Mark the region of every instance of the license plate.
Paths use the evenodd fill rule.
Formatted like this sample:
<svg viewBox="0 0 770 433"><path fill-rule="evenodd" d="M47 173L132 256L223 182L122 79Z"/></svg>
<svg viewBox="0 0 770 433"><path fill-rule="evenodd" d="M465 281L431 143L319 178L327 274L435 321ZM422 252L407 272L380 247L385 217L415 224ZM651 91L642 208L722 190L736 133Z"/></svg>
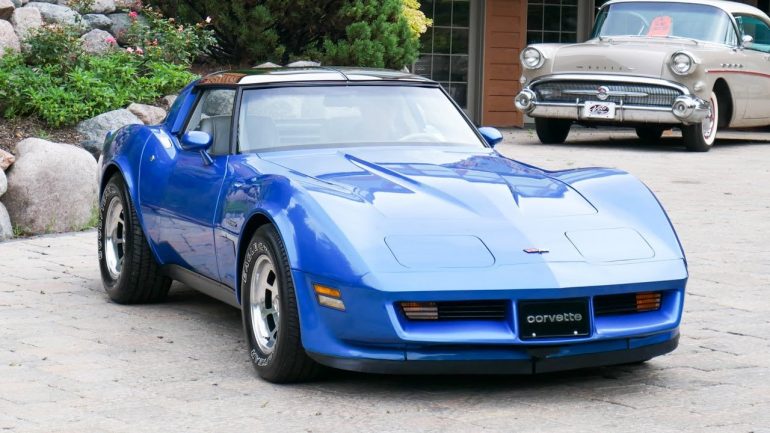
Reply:
<svg viewBox="0 0 770 433"><path fill-rule="evenodd" d="M588 307L588 300L584 298L573 299L526 301L517 302L517 311L519 336L522 340L539 338L572 337L588 336L590 332L590 321Z"/></svg>
<svg viewBox="0 0 770 433"><path fill-rule="evenodd" d="M610 102L588 101L584 103L582 117L592 119L614 119L616 106L615 103Z"/></svg>

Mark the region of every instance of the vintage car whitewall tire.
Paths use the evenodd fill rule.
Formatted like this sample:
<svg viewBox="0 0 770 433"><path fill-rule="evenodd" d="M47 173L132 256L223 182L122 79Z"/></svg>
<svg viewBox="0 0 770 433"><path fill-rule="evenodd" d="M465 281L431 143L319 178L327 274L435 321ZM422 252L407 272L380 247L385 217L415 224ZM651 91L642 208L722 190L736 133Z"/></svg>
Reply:
<svg viewBox="0 0 770 433"><path fill-rule="evenodd" d="M564 119L535 118L535 127L538 138L544 144L559 144L564 143L569 133L571 127L572 121Z"/></svg>
<svg viewBox="0 0 770 433"><path fill-rule="evenodd" d="M713 91L710 96L711 111L709 115L700 123L692 125L683 125L681 129L685 146L689 151L702 152L706 152L710 150L715 140L718 127L719 113L718 101L715 93Z"/></svg>
<svg viewBox="0 0 770 433"><path fill-rule="evenodd" d="M104 190L100 204L98 235L98 251L100 270L104 286L110 299L117 303L126 304L157 302L165 299L171 283L170 279L162 275L159 267L145 237L135 210L122 177L116 173L108 182Z"/></svg>
<svg viewBox="0 0 770 433"><path fill-rule="evenodd" d="M315 377L321 372L321 366L308 357L301 343L299 317L289 261L282 241L279 234L273 226L265 225L258 229L249 243L243 264L241 278L243 324L249 352L253 365L260 377L274 383L283 383L305 381Z"/></svg>

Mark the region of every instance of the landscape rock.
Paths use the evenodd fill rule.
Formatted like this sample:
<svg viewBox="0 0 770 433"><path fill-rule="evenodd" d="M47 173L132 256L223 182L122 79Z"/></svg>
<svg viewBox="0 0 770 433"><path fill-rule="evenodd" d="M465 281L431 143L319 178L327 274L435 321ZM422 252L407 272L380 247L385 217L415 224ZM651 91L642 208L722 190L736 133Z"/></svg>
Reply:
<svg viewBox="0 0 770 433"><path fill-rule="evenodd" d="M132 24L132 20L127 13L114 13L107 16L112 20L112 24L110 28L110 32L117 40L121 44L127 44L128 42L126 35L127 31ZM141 14L137 19L138 23L143 26L147 27L147 20Z"/></svg>
<svg viewBox="0 0 770 433"><path fill-rule="evenodd" d="M115 12L116 8L115 1L113 0L94 0L94 2L90 8L89 13L100 14L104 14L111 13Z"/></svg>
<svg viewBox="0 0 770 433"><path fill-rule="evenodd" d="M21 8L23 5L21 0L11 0L15 8Z"/></svg>
<svg viewBox="0 0 770 433"><path fill-rule="evenodd" d="M23 40L33 31L39 28L43 25L42 15L39 9L35 8L23 7L25 8L19 8L15 10L11 18L11 23L14 27L16 33L21 40Z"/></svg>
<svg viewBox="0 0 770 433"><path fill-rule="evenodd" d="M112 35L106 31L98 29L93 29L81 37L83 50L87 53L94 54L105 54L115 47L112 43L108 42L108 38L112 38Z"/></svg>
<svg viewBox="0 0 770 433"><path fill-rule="evenodd" d="M161 100L161 104L167 111L173 105L177 98L177 95L165 95Z"/></svg>
<svg viewBox="0 0 770 433"><path fill-rule="evenodd" d="M68 7L59 5L42 2L31 2L25 7L33 7L39 9L45 23L56 24L77 25L80 21L80 14Z"/></svg>
<svg viewBox="0 0 770 433"><path fill-rule="evenodd" d="M4 171L0 170L0 196L1 196L6 193L8 184L7 183L7 179L6 175Z"/></svg>
<svg viewBox="0 0 770 433"><path fill-rule="evenodd" d="M125 109L119 109L104 113L93 118L82 121L76 126L76 130L85 137L85 142L90 140L103 143L107 133L118 129L124 126L132 124L142 124L143 122L131 112Z"/></svg>
<svg viewBox="0 0 770 433"><path fill-rule="evenodd" d="M233 106L235 93L229 90L222 89L218 90L215 89L210 91L208 96L203 104L202 110L204 114L211 116L217 116L227 114L232 112L232 108Z"/></svg>
<svg viewBox="0 0 770 433"><path fill-rule="evenodd" d="M10 0L0 0L0 19L9 20L17 6Z"/></svg>
<svg viewBox="0 0 770 433"><path fill-rule="evenodd" d="M94 140L87 140L82 142L78 144L85 150L89 152L96 160L100 160L103 146L103 142L101 142Z"/></svg>
<svg viewBox="0 0 770 433"><path fill-rule="evenodd" d="M3 199L11 219L18 228L27 233L34 234L79 230L88 224L97 201L97 185L93 180L96 175L97 167L96 161L89 153L78 147L68 144L56 143L36 138L27 138L16 145L18 159L8 172L8 190Z"/></svg>
<svg viewBox="0 0 770 433"><path fill-rule="evenodd" d="M110 30L112 24L112 20L108 16L101 14L83 14L83 20L89 30L91 29Z"/></svg>
<svg viewBox="0 0 770 433"><path fill-rule="evenodd" d="M0 241L7 240L13 238L13 226L12 226L9 214L5 206L0 202Z"/></svg>
<svg viewBox="0 0 770 433"><path fill-rule="evenodd" d="M9 52L16 51L16 52L20 51L20 44L19 39L15 32L13 27L10 22L4 20L0 20L0 57Z"/></svg>
<svg viewBox="0 0 770 433"><path fill-rule="evenodd" d="M16 159L14 155L0 148L0 171L5 171L14 163Z"/></svg>
<svg viewBox="0 0 770 433"><path fill-rule="evenodd" d="M161 123L166 116L166 111L159 107L144 104L132 103L126 109L137 116L145 125L156 125Z"/></svg>
<svg viewBox="0 0 770 433"><path fill-rule="evenodd" d="M115 0L114 2L117 9L122 10L137 10L141 9L141 1L137 0Z"/></svg>

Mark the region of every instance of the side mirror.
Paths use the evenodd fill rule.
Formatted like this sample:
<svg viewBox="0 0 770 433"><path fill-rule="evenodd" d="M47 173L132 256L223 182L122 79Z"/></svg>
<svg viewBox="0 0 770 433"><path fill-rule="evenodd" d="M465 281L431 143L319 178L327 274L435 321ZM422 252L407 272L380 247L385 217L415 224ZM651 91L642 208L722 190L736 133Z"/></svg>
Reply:
<svg viewBox="0 0 770 433"><path fill-rule="evenodd" d="M742 41L742 45L745 47L747 47L754 43L754 39L752 36L748 35L743 35L741 39Z"/></svg>
<svg viewBox="0 0 770 433"><path fill-rule="evenodd" d="M211 146L213 141L212 137L209 133L202 131L187 131L181 138L181 145L184 150L191 151L207 151Z"/></svg>
<svg viewBox="0 0 770 433"><path fill-rule="evenodd" d="M493 147L499 143L503 140L503 136L501 132L497 129L492 127L481 127L477 129L488 144Z"/></svg>

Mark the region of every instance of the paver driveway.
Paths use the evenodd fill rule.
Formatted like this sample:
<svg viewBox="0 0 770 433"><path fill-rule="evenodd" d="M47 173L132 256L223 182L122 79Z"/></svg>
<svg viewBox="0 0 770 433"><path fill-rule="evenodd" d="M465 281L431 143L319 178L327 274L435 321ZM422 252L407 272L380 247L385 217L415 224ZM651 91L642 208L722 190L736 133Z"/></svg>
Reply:
<svg viewBox="0 0 770 433"><path fill-rule="evenodd" d="M589 133L573 134L570 145L541 146L530 132L506 132L506 142L498 148L505 154L550 169L595 165L624 168L646 181L668 208L688 254L691 274L679 350L643 365L606 368L536 377L397 377L340 373L317 383L279 387L257 379L246 356L238 311L177 285L166 304L124 307L109 302L101 287L95 252L96 232L27 239L0 244L0 430L53 432L306 431L322 432L449 431L599 432L624 431L770 432L770 173L770 142L753 142L764 135L731 134L708 154L685 153L670 138L657 145L640 145L626 133Z"/></svg>

